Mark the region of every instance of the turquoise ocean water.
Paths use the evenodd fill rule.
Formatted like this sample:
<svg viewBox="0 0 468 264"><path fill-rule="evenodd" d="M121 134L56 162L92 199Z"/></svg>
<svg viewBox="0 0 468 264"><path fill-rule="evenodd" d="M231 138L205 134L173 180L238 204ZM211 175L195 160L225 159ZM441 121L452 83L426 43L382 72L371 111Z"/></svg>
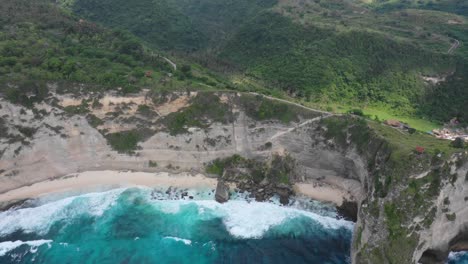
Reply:
<svg viewBox="0 0 468 264"><path fill-rule="evenodd" d="M78 195L71 197L50 197L30 202L25 206L0 213L0 263L181 263L349 263L349 255L353 223L336 219L336 213L333 207L312 201L298 200L286 207L281 206L274 202L259 203L240 196L225 204L219 204L214 201L212 190L188 190L186 194L182 195L185 191L158 191L142 188L130 188Z"/></svg>
<svg viewBox="0 0 468 264"><path fill-rule="evenodd" d="M155 190L143 188L129 188L77 195L69 197L47 197L28 202L25 206L0 213L0 263L61 263L238 263L349 263L353 223L337 218L336 211L332 206L304 199L297 199L289 206L281 206L273 200L267 203L260 203L250 200L239 194L231 201L225 204L218 204L213 199L213 190ZM448 264L468 264L468 254L452 253Z"/></svg>
<svg viewBox="0 0 468 264"><path fill-rule="evenodd" d="M155 190L144 188L128 188L70 196L51 196L28 202L22 207L0 213L0 263L61 263L238 263L349 263L353 223L338 218L335 209L329 205L304 199L297 199L288 206L280 206L277 202L259 203L251 200L240 194L235 194L234 199L225 204L218 204L213 199L213 190ZM448 264L468 264L468 253L451 253Z"/></svg>

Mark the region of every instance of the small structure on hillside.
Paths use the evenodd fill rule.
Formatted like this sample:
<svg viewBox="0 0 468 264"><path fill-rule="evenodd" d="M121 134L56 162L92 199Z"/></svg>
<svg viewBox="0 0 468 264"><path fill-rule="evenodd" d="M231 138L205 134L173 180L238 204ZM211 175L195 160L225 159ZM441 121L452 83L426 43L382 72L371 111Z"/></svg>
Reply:
<svg viewBox="0 0 468 264"><path fill-rule="evenodd" d="M468 127L464 127L460 121L458 117L454 117L440 129L436 129L432 130L433 135L437 137L438 138L451 140L453 141L457 139L457 138L461 138L463 141L468 142Z"/></svg>
<svg viewBox="0 0 468 264"><path fill-rule="evenodd" d="M387 120L385 120L384 123L385 124L389 126L391 126L397 128L402 128L403 126L403 125L400 121L391 119Z"/></svg>
<svg viewBox="0 0 468 264"><path fill-rule="evenodd" d="M407 132L411 134L415 133L416 131L415 129L411 127L407 124L398 120L394 120L390 119L385 121L384 120L384 124L390 126Z"/></svg>
<svg viewBox="0 0 468 264"><path fill-rule="evenodd" d="M145 77L148 78L152 78L153 72L150 70L145 72Z"/></svg>
<svg viewBox="0 0 468 264"><path fill-rule="evenodd" d="M425 148L421 146L416 146L415 151L417 154L424 154L425 150Z"/></svg>

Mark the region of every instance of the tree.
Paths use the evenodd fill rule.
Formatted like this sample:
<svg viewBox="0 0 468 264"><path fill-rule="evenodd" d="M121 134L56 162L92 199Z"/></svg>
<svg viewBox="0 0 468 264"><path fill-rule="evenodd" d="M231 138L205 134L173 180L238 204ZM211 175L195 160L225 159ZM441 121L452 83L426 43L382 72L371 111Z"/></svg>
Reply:
<svg viewBox="0 0 468 264"><path fill-rule="evenodd" d="M455 148L461 148L461 149L465 147L464 141L461 137L457 137L454 141L451 142L451 146Z"/></svg>

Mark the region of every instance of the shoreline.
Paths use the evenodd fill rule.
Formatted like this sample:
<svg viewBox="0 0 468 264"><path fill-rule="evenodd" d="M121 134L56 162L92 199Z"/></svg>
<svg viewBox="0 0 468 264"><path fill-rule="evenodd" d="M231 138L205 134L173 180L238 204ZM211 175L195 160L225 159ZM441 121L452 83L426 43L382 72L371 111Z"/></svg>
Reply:
<svg viewBox="0 0 468 264"><path fill-rule="evenodd" d="M82 192L99 191L117 188L142 186L152 188L156 187L195 188L205 188L216 189L217 183L217 179L207 177L201 174L193 175L186 173L180 173L176 174L165 172L152 173L144 172L120 171L105 170L101 171L88 171L71 174L11 190L0 194L0 210L5 210L22 202L29 199L39 198L48 195L69 193L76 192ZM341 206L344 200L350 200L350 195L339 187L314 183L298 183L294 185L294 189L297 195L302 195L315 200L332 203L337 206Z"/></svg>
<svg viewBox="0 0 468 264"><path fill-rule="evenodd" d="M330 184L326 184L318 182L312 183L296 183L294 187L296 194L300 194L312 199L324 202L330 202L334 204L338 207L342 206L345 201L352 201L354 200L352 196L344 190L336 186Z"/></svg>
<svg viewBox="0 0 468 264"><path fill-rule="evenodd" d="M0 194L0 208L29 199L38 198L42 196L71 192L85 192L104 188L108 189L143 186L148 187L166 187L189 188L208 188L215 189L217 184L217 179L213 178L209 178L200 174L193 176L188 173L173 174L164 172L158 173L137 172L123 171L114 171L107 170L103 171L89 171L67 175L59 178L56 178L15 189Z"/></svg>

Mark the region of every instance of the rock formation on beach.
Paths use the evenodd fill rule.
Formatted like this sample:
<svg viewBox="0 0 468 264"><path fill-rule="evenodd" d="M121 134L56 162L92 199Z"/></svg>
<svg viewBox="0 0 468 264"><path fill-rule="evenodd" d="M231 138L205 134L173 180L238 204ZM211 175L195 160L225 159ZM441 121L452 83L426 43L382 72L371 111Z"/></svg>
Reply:
<svg viewBox="0 0 468 264"><path fill-rule="evenodd" d="M380 263L384 257L400 263L418 262L435 263L445 260L450 250L466 249L466 206L468 185L466 179L468 168L467 153L453 154L439 150L447 143L437 142L423 153L415 153L410 144L398 145L392 136L397 131L353 116L337 116L266 98L259 95L235 93L177 93L166 95L151 94L147 92L126 96L107 93L90 95L57 93L58 86L51 86L49 98L31 108L25 108L0 99L0 157L0 193L24 186L78 172L95 170L122 170L202 174L219 179L215 197L218 202L226 202L229 198L229 186L250 193L259 202L278 195L282 204L287 204L290 196L306 189L339 194L329 199L340 205L342 213L357 222L354 236L352 257L355 263ZM407 135L413 140L428 140L425 135Z"/></svg>

